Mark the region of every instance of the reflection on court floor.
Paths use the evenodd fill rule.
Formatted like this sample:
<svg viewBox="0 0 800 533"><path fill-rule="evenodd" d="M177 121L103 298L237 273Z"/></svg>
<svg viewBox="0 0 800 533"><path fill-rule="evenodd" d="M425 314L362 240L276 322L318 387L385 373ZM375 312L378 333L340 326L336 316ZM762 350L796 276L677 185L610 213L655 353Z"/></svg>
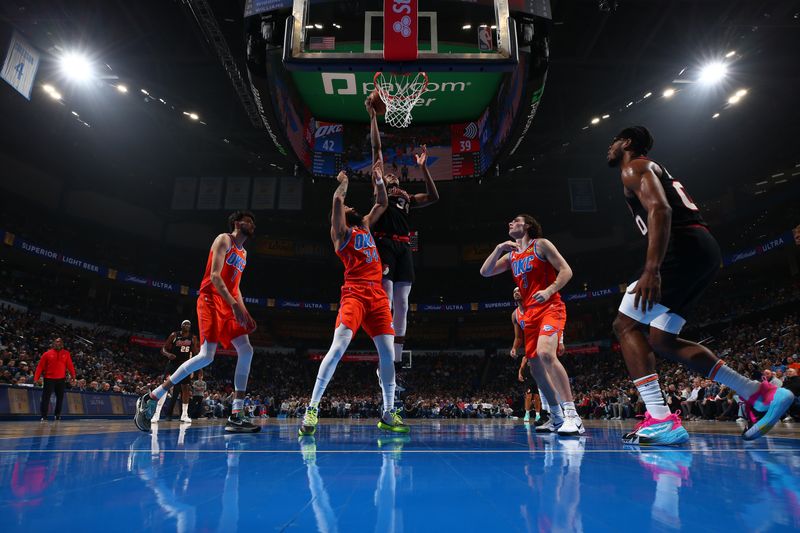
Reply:
<svg viewBox="0 0 800 533"><path fill-rule="evenodd" d="M800 439L770 437L749 444L732 435L694 434L690 446L682 449L623 448L617 427L592 428L580 439L537 434L521 423L487 421L476 423L421 423L407 436L386 435L368 423L331 423L321 425L315 438L296 439L296 423L270 422L259 435L227 435L219 425L166 424L148 436L119 423L108 433L79 433L79 423L22 425L32 437L0 439L0 515L4 517L3 531L51 529L70 523L106 529L172 531L234 531L256 527L265 531L343 531L409 532L439 530L480 531L583 531L618 530L634 523L638 529L661 531L687 529L743 531L797 529L800 525Z"/></svg>

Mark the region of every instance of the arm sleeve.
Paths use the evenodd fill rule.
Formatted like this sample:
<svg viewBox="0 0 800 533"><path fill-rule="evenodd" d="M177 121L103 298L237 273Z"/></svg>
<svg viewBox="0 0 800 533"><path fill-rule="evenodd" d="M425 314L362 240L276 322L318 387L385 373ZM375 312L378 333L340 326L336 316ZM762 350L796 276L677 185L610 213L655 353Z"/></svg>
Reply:
<svg viewBox="0 0 800 533"><path fill-rule="evenodd" d="M45 352L40 359L37 366L34 377L34 382L39 380L42 374L46 369L47 365L46 360L48 352Z"/></svg>
<svg viewBox="0 0 800 533"><path fill-rule="evenodd" d="M68 368L72 379L76 379L76 374L75 370L71 356L68 351L67 362Z"/></svg>

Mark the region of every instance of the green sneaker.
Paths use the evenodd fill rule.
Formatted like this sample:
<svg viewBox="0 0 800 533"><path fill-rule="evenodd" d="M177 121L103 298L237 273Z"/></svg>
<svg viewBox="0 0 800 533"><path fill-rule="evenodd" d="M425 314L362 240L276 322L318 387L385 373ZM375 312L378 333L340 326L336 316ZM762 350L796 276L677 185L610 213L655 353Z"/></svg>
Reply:
<svg viewBox="0 0 800 533"><path fill-rule="evenodd" d="M318 421L318 407L307 406L305 414L301 425L298 431L298 436L310 436L315 434Z"/></svg>
<svg viewBox="0 0 800 533"><path fill-rule="evenodd" d="M385 431L389 431L399 433L408 433L410 430L409 426L405 425L402 418L396 409L385 412L378 422L377 427Z"/></svg>
<svg viewBox="0 0 800 533"><path fill-rule="evenodd" d="M523 421L527 423L530 422L530 412L528 411L526 411L524 416Z"/></svg>

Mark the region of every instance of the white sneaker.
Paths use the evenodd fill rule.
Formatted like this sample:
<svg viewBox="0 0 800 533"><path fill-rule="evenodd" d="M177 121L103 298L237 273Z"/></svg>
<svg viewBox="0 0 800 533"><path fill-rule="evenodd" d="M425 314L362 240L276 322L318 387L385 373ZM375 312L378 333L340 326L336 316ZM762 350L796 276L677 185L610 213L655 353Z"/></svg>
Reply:
<svg viewBox="0 0 800 533"><path fill-rule="evenodd" d="M180 421L182 423L187 423L191 424L192 423L192 419L186 414L181 416Z"/></svg>
<svg viewBox="0 0 800 533"><path fill-rule="evenodd" d="M564 419L559 417L555 417L551 414L548 419L545 423L535 428L535 431L539 432L543 432L554 433L558 431L564 423Z"/></svg>
<svg viewBox="0 0 800 533"><path fill-rule="evenodd" d="M566 416L564 422L557 431L559 436L578 436L585 433L585 429L580 418L577 414L571 414Z"/></svg>

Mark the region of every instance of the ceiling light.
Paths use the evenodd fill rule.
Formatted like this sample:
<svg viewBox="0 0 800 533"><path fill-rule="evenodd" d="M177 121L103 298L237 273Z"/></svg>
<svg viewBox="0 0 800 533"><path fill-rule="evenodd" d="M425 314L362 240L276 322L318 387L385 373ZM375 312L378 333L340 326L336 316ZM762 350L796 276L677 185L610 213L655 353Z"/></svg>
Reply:
<svg viewBox="0 0 800 533"><path fill-rule="evenodd" d="M323 29L323 25L321 24L314 24L314 27L317 29Z"/></svg>
<svg viewBox="0 0 800 533"><path fill-rule="evenodd" d="M699 82L709 85L720 82L727 74L727 64L717 61L708 64L702 67L700 73L698 80Z"/></svg>
<svg viewBox="0 0 800 533"><path fill-rule="evenodd" d="M607 119L611 116L608 114L604 114L606 115L602 115L602 119Z"/></svg>
<svg viewBox="0 0 800 533"><path fill-rule="evenodd" d="M720 113L716 113L711 117L714 119L718 118L720 115Z"/></svg>
<svg viewBox="0 0 800 533"><path fill-rule="evenodd" d="M128 92L128 88L124 85L120 84L116 86L116 89L121 93L126 93Z"/></svg>
<svg viewBox="0 0 800 533"><path fill-rule="evenodd" d="M591 119L591 124L597 124L599 123L601 119L599 117L595 117Z"/></svg>
<svg viewBox="0 0 800 533"><path fill-rule="evenodd" d="M308 29L313 29L314 27L314 25L306 25L305 28Z"/></svg>
<svg viewBox="0 0 800 533"><path fill-rule="evenodd" d="M471 25L469 24L465 24L467 25L462 26L463 31L464 30L471 29Z"/></svg>
<svg viewBox="0 0 800 533"><path fill-rule="evenodd" d="M60 66L61 70L66 76L74 81L81 82L89 81L93 76L93 68L91 63L86 56L73 52L69 52L60 58Z"/></svg>
<svg viewBox="0 0 800 533"><path fill-rule="evenodd" d="M194 120L198 120L199 118L199 116L194 112L183 112L183 114L187 116L191 119Z"/></svg>
<svg viewBox="0 0 800 533"><path fill-rule="evenodd" d="M73 111L71 111L71 112L74 116L79 117L79 114L77 112Z"/></svg>
<svg viewBox="0 0 800 533"><path fill-rule="evenodd" d="M672 88L667 88L662 94L663 97L668 98L672 97L675 93L675 90Z"/></svg>
<svg viewBox="0 0 800 533"><path fill-rule="evenodd" d="M744 89L739 89L734 95L740 98L746 95L748 91Z"/></svg>
<svg viewBox="0 0 800 533"><path fill-rule="evenodd" d="M649 98L652 94L652 92L648 92L642 97L645 98Z"/></svg>
<svg viewBox="0 0 800 533"><path fill-rule="evenodd" d="M497 27L496 25L492 25L491 24L490 29L494 30L498 28Z"/></svg>
<svg viewBox="0 0 800 533"><path fill-rule="evenodd" d="M48 84L44 84L42 87L43 90L48 93L55 91L54 87L53 86Z"/></svg>
<svg viewBox="0 0 800 533"><path fill-rule="evenodd" d="M728 99L728 103L732 105L736 104L737 103L741 100L741 97L737 95L733 95Z"/></svg>
<svg viewBox="0 0 800 533"><path fill-rule="evenodd" d="M734 56L736 53L736 51L734 50L730 50L725 56L726 58L730 58Z"/></svg>
<svg viewBox="0 0 800 533"><path fill-rule="evenodd" d="M55 100L60 100L62 99L62 95L55 90L52 90L47 93L49 96Z"/></svg>
<svg viewBox="0 0 800 533"><path fill-rule="evenodd" d="M149 96L149 92L148 91L144 89L140 89L141 93L142 93Z"/></svg>
<svg viewBox="0 0 800 533"><path fill-rule="evenodd" d="M631 101L627 104L626 103L626 107L629 107L633 105L634 103L635 102Z"/></svg>

